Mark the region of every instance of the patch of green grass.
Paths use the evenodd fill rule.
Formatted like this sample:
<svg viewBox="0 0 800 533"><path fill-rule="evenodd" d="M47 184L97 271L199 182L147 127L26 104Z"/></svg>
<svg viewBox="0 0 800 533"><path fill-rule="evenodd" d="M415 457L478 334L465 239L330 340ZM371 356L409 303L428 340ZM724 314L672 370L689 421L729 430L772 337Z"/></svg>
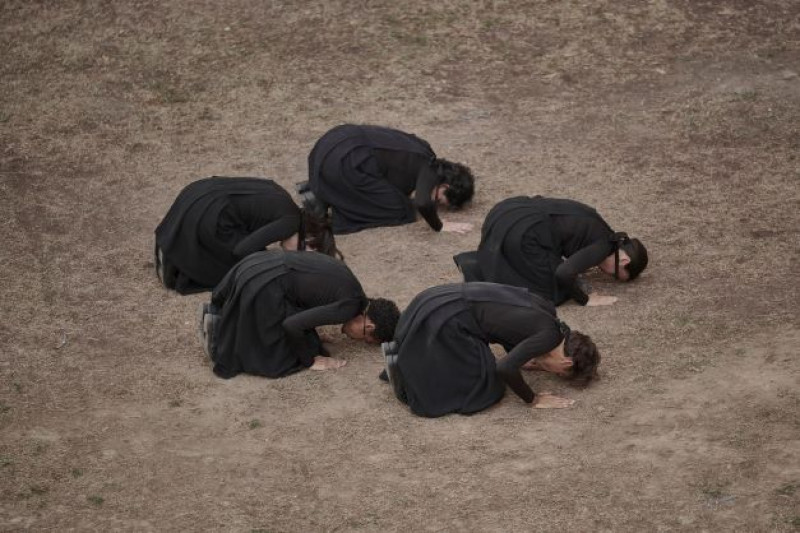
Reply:
<svg viewBox="0 0 800 533"><path fill-rule="evenodd" d="M15 391L15 392L20 393L22 392L22 386L21 384L17 382L13 382L12 385ZM0 122L2 121L1 119Z"/></svg>
<svg viewBox="0 0 800 533"><path fill-rule="evenodd" d="M180 407L182 404L181 400L177 399L174 399L169 401L168 405L173 408Z"/></svg>
<svg viewBox="0 0 800 533"><path fill-rule="evenodd" d="M150 88L157 96L160 102L166 104L172 104L185 103L189 101L189 95L184 91L168 83L161 81L156 81L151 84Z"/></svg>
<svg viewBox="0 0 800 533"><path fill-rule="evenodd" d="M789 483L775 490L778 495L785 496L789 496L794 495L798 488L800 488L800 481L795 483Z"/></svg>
<svg viewBox="0 0 800 533"><path fill-rule="evenodd" d="M262 427L262 425L261 421L257 419L252 419L248 424L249 429L256 429L260 427Z"/></svg>
<svg viewBox="0 0 800 533"><path fill-rule="evenodd" d="M30 487L30 493L33 495L41 495L45 494L49 491L48 487L41 485L34 485Z"/></svg>
<svg viewBox="0 0 800 533"><path fill-rule="evenodd" d="M746 90L738 91L735 93L736 99L744 101L749 101L751 102L757 100L758 96L758 92L753 89L748 89Z"/></svg>
<svg viewBox="0 0 800 533"><path fill-rule="evenodd" d="M3 111L0 111L0 123L5 123L9 121L11 117L11 115L10 114Z"/></svg>
<svg viewBox="0 0 800 533"><path fill-rule="evenodd" d="M8 412L11 408L3 402L0 402L0 414Z"/></svg>
<svg viewBox="0 0 800 533"><path fill-rule="evenodd" d="M788 519L787 518L787 523L796 528L800 529L800 516L794 516Z"/></svg>
<svg viewBox="0 0 800 533"><path fill-rule="evenodd" d="M702 489L702 493L707 497L717 499L723 497L724 493L720 487L707 487Z"/></svg>
<svg viewBox="0 0 800 533"><path fill-rule="evenodd" d="M681 313L676 316L674 320L675 325L682 328L691 325L693 321L693 317L689 314Z"/></svg>
<svg viewBox="0 0 800 533"><path fill-rule="evenodd" d="M212 121L214 120L214 116L210 108L209 107L205 107L202 112L198 115L198 120Z"/></svg>
<svg viewBox="0 0 800 533"><path fill-rule="evenodd" d="M401 42L406 44L417 45L423 45L427 44L428 40L426 36L421 34L417 34L413 35L399 31L392 31L391 36L395 39Z"/></svg>
<svg viewBox="0 0 800 533"><path fill-rule="evenodd" d="M96 506L101 506L104 502L105 501L103 497L96 495L89 495L91 496L87 496L87 501L91 503Z"/></svg>
<svg viewBox="0 0 800 533"><path fill-rule="evenodd" d="M75 478L77 478L83 476L84 472L82 469L77 468L73 468L71 471L71 475Z"/></svg>
<svg viewBox="0 0 800 533"><path fill-rule="evenodd" d="M38 442L34 448L33 453L36 456L42 455L47 449L49 444L40 442L39 444Z"/></svg>
<svg viewBox="0 0 800 533"><path fill-rule="evenodd" d="M14 464L14 463L13 459L7 456L0 456L0 467L6 467Z"/></svg>

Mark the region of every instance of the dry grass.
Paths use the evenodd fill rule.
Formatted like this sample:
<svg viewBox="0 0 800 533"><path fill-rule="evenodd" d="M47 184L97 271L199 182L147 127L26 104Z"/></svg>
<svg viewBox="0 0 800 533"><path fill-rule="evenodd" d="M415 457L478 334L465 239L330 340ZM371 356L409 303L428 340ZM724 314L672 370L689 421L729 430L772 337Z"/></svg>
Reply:
<svg viewBox="0 0 800 533"><path fill-rule="evenodd" d="M0 529L307 531L325 530L624 531L705 530L793 531L799 526L800 434L797 356L800 201L798 150L800 8L795 1L497 1L281 3L240 1L194 3L80 1L55 3L10 0L0 5L0 200L4 305L0 307ZM598 289L621 297L612 309L562 308L563 319L594 337L604 354L601 382L582 392L550 378L530 376L535 385L579 399L575 409L533 413L512 396L482 415L428 420L413 418L375 378L381 366L375 350L340 341L333 349L351 363L338 373L303 373L277 382L245 377L226 382L213 377L195 340L192 310L200 298L171 295L158 288L150 262L152 231L183 184L208 175L264 175L288 187L305 176L307 151L322 132L341 121L394 125L427 138L441 156L465 162L481 177L474 206L453 218L478 224L494 202L511 195L539 193L577 198L595 205L614 227L641 237L653 254L651 266L639 282L626 287L593 280ZM457 278L450 257L477 244L478 235L435 235L420 224L345 236L340 245L369 293L392 297L404 306L421 289Z"/></svg>

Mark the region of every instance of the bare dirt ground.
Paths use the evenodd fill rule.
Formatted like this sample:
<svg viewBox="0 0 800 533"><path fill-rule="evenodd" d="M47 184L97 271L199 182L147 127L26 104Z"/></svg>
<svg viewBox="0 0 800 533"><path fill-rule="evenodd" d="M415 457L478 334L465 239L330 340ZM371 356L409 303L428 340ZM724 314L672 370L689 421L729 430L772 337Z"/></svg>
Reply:
<svg viewBox="0 0 800 533"><path fill-rule="evenodd" d="M800 253L800 4L796 1L633 0L260 2L52 1L4 0L0 5L0 211L2 223L0 334L0 526L3 530L444 531L790 531L800 529ZM413 417L376 378L382 364L378 350L339 340L333 350L350 363L338 372L298 374L281 380L214 378L194 335L194 309L203 296L181 297L159 288L150 257L154 228L184 184L213 174L271 176L288 188L306 176L306 155L319 134L344 121L391 125L427 138L440 156L466 162L480 178L473 207L451 218L477 224L465 237L432 233L422 223L343 237L340 245L369 294L393 297L402 307L422 288L458 279L450 255L477 246L481 219L495 202L518 193L572 197L594 205L615 228L643 238L651 252L651 266L637 283L621 286L595 279L595 288L621 297L609 308L562 307L562 318L595 338L604 355L601 382L583 391L537 374L528 376L534 387L578 399L569 411L530 410L512 394L481 415L428 420Z"/></svg>

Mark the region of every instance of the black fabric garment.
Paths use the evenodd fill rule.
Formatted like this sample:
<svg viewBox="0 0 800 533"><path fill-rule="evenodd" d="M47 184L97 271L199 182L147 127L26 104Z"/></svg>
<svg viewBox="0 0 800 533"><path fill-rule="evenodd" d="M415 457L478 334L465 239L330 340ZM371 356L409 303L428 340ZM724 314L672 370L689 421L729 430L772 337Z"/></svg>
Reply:
<svg viewBox="0 0 800 533"><path fill-rule="evenodd" d="M272 180L260 178L237 178L211 177L191 183L180 192L170 209L155 231L157 246L161 248L165 257L178 271L175 289L183 294L210 289L215 286L238 260L275 242L286 239L301 230L302 220L301 212L287 191Z"/></svg>
<svg viewBox="0 0 800 533"><path fill-rule="evenodd" d="M432 158L426 154L422 155L408 152L382 149L375 149L374 152L382 173L386 180L404 193L407 198L414 193L412 203L414 207L434 231L440 231L443 225L438 215L437 204L434 198L434 189L442 182L431 166Z"/></svg>
<svg viewBox="0 0 800 533"><path fill-rule="evenodd" d="M315 327L325 325L342 324L365 310L367 299L359 282L344 263L323 254L295 251L272 250L253 253L235 265L213 291L211 302L221 310L221 318L216 335L216 351L212 356L215 374L227 379L242 372L275 378L287 375L312 365L315 355L325 355Z"/></svg>
<svg viewBox="0 0 800 533"><path fill-rule="evenodd" d="M333 231L337 234L353 233L371 227L400 225L414 222L416 208L436 231L442 228L436 212L436 205L431 199L431 191L440 182L430 166L436 155L427 142L411 134L379 126L345 124L331 129L318 140L309 155L309 185L315 196L325 204L331 206ZM414 202L409 197L412 191L416 191Z"/></svg>
<svg viewBox="0 0 800 533"><path fill-rule="evenodd" d="M396 369L402 377L403 394L398 396L417 416L436 417L451 413L471 414L489 407L502 399L506 383L527 402L533 401L533 393L521 377L519 370L524 362L555 349L563 339L553 304L521 288L484 282L435 286L417 295L400 317L395 336L397 347ZM489 347L490 343L502 344L509 353L498 366Z"/></svg>
<svg viewBox="0 0 800 533"><path fill-rule="evenodd" d="M588 302L588 296L578 284L578 275L601 262L614 251L613 231L593 208L573 200L521 196L504 200L494 206L484 221L478 253L479 267L484 280L524 287L558 305L571 298L583 306Z"/></svg>

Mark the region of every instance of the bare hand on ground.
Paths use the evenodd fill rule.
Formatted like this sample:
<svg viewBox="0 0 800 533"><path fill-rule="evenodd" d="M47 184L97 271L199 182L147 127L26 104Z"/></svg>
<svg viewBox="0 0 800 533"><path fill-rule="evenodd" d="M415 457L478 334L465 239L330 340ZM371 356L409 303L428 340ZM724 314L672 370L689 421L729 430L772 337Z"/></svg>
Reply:
<svg viewBox="0 0 800 533"><path fill-rule="evenodd" d="M533 359L524 364L523 363L522 369L528 371L536 371L543 370L539 365L537 360Z"/></svg>
<svg viewBox="0 0 800 533"><path fill-rule="evenodd" d="M589 299L586 306L605 306L614 304L618 299L618 297L606 295L602 295L594 293L589 295Z"/></svg>
<svg viewBox="0 0 800 533"><path fill-rule="evenodd" d="M329 344L335 343L339 338L340 337L335 337L332 335L325 333L319 333L318 335L321 342Z"/></svg>
<svg viewBox="0 0 800 533"><path fill-rule="evenodd" d="M565 398L556 396L548 392L544 392L537 395L532 405L533 408L542 409L546 409L550 408L555 409L567 408L571 406L575 403L575 400Z"/></svg>
<svg viewBox="0 0 800 533"><path fill-rule="evenodd" d="M315 356L314 361L310 369L319 371L330 370L340 368L346 365L347 361L330 357Z"/></svg>
<svg viewBox="0 0 800 533"><path fill-rule="evenodd" d="M453 222L443 221L441 232L450 232L460 234L465 234L473 229L473 224L469 223Z"/></svg>

